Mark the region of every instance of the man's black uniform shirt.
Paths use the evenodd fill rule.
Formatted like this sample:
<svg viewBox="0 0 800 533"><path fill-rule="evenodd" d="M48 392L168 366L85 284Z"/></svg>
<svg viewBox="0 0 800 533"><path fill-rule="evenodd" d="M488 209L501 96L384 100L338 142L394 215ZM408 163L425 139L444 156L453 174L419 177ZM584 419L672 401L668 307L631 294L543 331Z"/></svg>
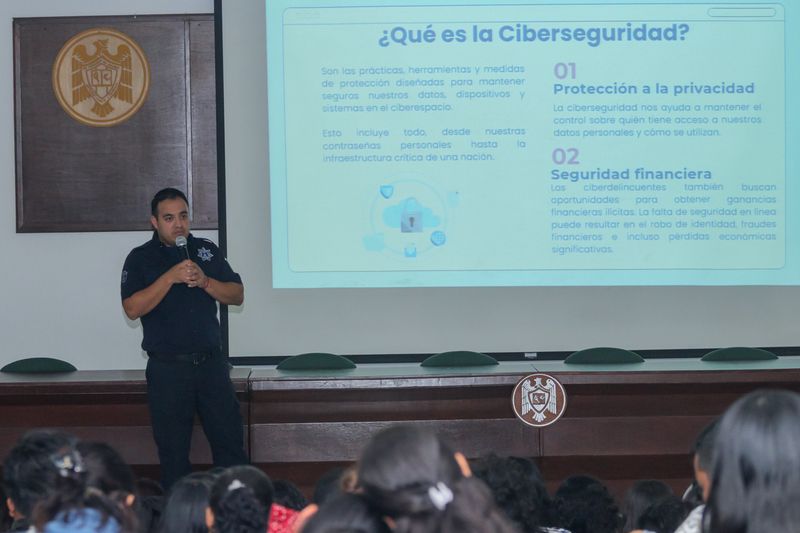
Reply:
<svg viewBox="0 0 800 533"><path fill-rule="evenodd" d="M173 285L161 302L141 319L143 330L142 350L163 354L177 354L220 350L221 342L216 301L201 288L180 283ZM152 239L131 251L124 264L121 281L121 295L123 300L154 283L159 277L175 265L185 259L184 252L177 247L163 245L155 231ZM189 235L187 245L190 259L199 265L206 275L218 281L241 283L241 278L221 255L216 245L209 240Z"/></svg>

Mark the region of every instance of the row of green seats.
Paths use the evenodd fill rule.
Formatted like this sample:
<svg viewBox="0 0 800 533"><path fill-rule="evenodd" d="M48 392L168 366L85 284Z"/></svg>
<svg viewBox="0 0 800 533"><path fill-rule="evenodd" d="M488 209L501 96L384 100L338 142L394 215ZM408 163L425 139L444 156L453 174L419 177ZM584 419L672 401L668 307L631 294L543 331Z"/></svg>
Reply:
<svg viewBox="0 0 800 533"><path fill-rule="evenodd" d="M336 354L318 352L302 354L288 357L276 366L278 370L331 370L356 368L356 364L347 358ZM635 352L619 348L607 347L597 347L577 351L564 360L564 364L631 364L644 362L643 358ZM429 356L420 365L424 367L463 367L497 365L498 361L489 355L472 351L449 351ZM33 357L18 360L4 366L0 371L6 373L58 373L77 371L76 367L69 362L47 357ZM745 347L731 347L713 350L702 357L700 361L760 361L777 359L777 355L764 349Z"/></svg>

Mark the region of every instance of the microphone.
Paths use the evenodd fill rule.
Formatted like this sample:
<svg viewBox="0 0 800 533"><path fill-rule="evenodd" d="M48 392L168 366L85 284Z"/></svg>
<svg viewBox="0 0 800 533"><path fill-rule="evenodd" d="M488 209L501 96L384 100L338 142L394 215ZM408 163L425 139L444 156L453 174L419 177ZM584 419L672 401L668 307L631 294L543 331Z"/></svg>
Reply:
<svg viewBox="0 0 800 533"><path fill-rule="evenodd" d="M189 253L187 245L187 241L186 237L182 236L178 236L175 240L175 244L182 252L185 257L185 259L189 259Z"/></svg>

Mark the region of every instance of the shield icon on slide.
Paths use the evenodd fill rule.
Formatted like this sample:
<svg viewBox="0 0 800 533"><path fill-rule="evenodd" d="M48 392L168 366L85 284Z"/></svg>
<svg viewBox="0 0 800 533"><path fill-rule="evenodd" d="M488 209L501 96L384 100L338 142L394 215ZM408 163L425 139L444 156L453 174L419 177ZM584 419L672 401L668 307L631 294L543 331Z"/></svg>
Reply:
<svg viewBox="0 0 800 533"><path fill-rule="evenodd" d="M393 194L395 188L391 185L382 185L380 188L380 193L385 199L389 199Z"/></svg>

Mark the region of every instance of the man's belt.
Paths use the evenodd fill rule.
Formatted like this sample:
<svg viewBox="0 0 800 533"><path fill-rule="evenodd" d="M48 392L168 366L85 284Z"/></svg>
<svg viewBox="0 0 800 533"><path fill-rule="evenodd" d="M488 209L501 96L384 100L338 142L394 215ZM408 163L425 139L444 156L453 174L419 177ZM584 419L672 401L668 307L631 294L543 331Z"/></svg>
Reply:
<svg viewBox="0 0 800 533"><path fill-rule="evenodd" d="M147 351L148 357L163 361L167 361L187 363L191 363L197 365L202 363L210 359L217 357L219 354L213 351L191 352L178 353L158 352L153 352Z"/></svg>

